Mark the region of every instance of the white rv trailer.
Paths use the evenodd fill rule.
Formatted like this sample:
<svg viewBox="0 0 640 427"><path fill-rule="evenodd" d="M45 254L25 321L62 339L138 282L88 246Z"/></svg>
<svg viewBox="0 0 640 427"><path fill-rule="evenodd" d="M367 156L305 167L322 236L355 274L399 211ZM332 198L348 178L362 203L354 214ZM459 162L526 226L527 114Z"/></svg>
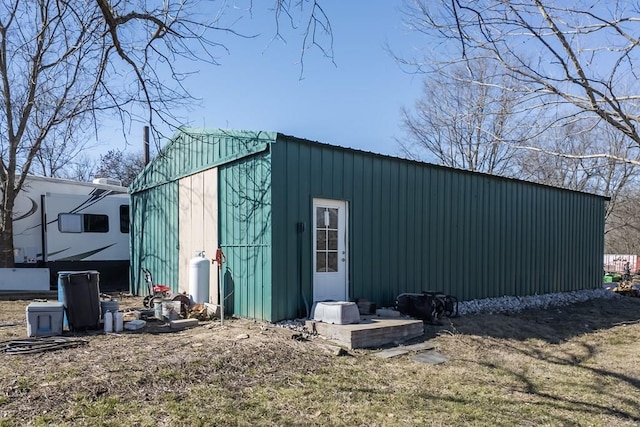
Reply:
<svg viewBox="0 0 640 427"><path fill-rule="evenodd" d="M99 272L100 286L101 291L126 290L129 286L129 198L126 187L119 186L120 181L101 178L89 183L48 177L28 176L23 187L16 200L14 211L14 252L16 267L47 267L50 271L51 288L56 289L58 271L74 271L95 270Z"/></svg>

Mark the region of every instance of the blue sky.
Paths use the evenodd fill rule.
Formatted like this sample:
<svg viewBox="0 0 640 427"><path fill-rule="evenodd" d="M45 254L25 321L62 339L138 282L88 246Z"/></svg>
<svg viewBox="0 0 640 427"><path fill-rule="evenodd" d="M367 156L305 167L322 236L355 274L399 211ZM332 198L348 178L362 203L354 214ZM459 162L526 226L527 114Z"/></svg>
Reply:
<svg viewBox="0 0 640 427"><path fill-rule="evenodd" d="M420 39L402 26L401 1L373 0L365 2L325 1L320 2L330 19L334 36L334 64L317 49L306 51L304 59L304 71L301 79L300 54L303 30L287 28L284 32L286 43L276 40L269 43L275 32L274 15L265 9L258 9L255 4L252 18L246 12L234 28L245 33L260 33L259 37L250 40L221 35L220 39L231 52L219 57L220 65L189 64L199 72L187 80L187 88L203 101L186 114L191 126L204 127L275 131L307 139L391 155L399 153L395 138L401 136L400 111L402 106L410 107L421 93L422 77L403 72L383 47L387 43L397 51L408 52L421 45ZM142 140L142 124L134 124L129 137L130 145ZM124 141L111 141L108 146L121 149L125 148ZM136 151L138 147L134 145L126 149ZM104 132L112 137L119 133Z"/></svg>

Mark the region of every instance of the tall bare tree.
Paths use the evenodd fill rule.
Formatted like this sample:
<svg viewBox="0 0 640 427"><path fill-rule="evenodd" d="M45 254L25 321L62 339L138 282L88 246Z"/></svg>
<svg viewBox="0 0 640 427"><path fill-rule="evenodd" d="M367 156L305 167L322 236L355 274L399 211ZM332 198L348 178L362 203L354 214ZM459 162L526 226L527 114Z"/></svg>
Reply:
<svg viewBox="0 0 640 427"><path fill-rule="evenodd" d="M96 168L95 173L95 177L112 178L117 179L121 181L122 185L126 187L130 185L133 180L145 167L143 153L138 153L126 152L118 150L109 150L108 152L100 156L100 161Z"/></svg>
<svg viewBox="0 0 640 427"><path fill-rule="evenodd" d="M221 32L239 35L225 21L226 12L232 13L234 8L225 2L180 0L168 0L160 2L141 0L8 0L0 2L0 188L2 195L0 206L0 267L13 265L12 216L15 200L34 164L43 158L43 147L54 147L66 140L64 136L96 127L104 113L118 114L123 123L138 116L158 134L159 124L174 126L182 123L171 112L194 101L183 84L191 71L179 68L187 64L217 63L218 49L225 49L215 38ZM307 31L302 50L317 43L323 33L331 39L331 30L327 17L316 0L276 0L274 12L276 22L293 20L296 15L305 22ZM58 160L54 165L41 164L44 169L56 170Z"/></svg>
<svg viewBox="0 0 640 427"><path fill-rule="evenodd" d="M433 58L437 58L438 65L480 58L496 62L516 77L531 99L537 101L540 107L553 108L558 104L567 104L576 108L565 110L575 119L596 117L640 147L640 132L637 125L639 120L640 84L636 71L640 65L640 37L637 29L640 16L636 3L625 1L600 2L596 0L568 3L557 1L525 0L511 1L476 0L471 2L459 0L406 0L407 24L413 29L426 35L432 44L429 54L423 57L399 58L405 65L415 66L417 70L430 69L434 64Z"/></svg>
<svg viewBox="0 0 640 427"><path fill-rule="evenodd" d="M591 125L585 120L550 128L537 143L536 147L529 146L521 152L517 160L519 176L530 181L581 191L601 194L610 197L605 214L606 220L613 214L628 193L629 187L638 183L640 168L632 163L618 159L640 160L639 151L626 136L597 120L592 121ZM603 158L602 153L609 154ZM609 226L605 232L609 232Z"/></svg>
<svg viewBox="0 0 640 427"><path fill-rule="evenodd" d="M57 177L78 181L87 182L91 181L96 176L95 172L98 166L96 160L91 156L86 153L81 153L66 165L56 176Z"/></svg>
<svg viewBox="0 0 640 427"><path fill-rule="evenodd" d="M610 213L607 223L607 232L605 235L605 253L620 254L640 254L640 192L635 185L626 189L625 193L621 195L615 209Z"/></svg>
<svg viewBox="0 0 640 427"><path fill-rule="evenodd" d="M421 160L435 160L439 163L447 166L500 175L510 175L517 150L509 145L514 142L521 143L530 137L531 128L528 124L532 118L521 113L523 106L517 93L509 89L514 83L511 78L493 63L483 60L441 68L425 79L422 97L416 101L414 111L404 107L402 123L407 137L398 141L403 151L408 157Z"/></svg>
<svg viewBox="0 0 640 427"><path fill-rule="evenodd" d="M70 163L74 163L84 153L93 146L86 133L81 131L76 124L70 121L66 127L61 127L52 128L47 138L42 141L40 148L35 154L33 163L30 172L37 175L62 178L67 176Z"/></svg>

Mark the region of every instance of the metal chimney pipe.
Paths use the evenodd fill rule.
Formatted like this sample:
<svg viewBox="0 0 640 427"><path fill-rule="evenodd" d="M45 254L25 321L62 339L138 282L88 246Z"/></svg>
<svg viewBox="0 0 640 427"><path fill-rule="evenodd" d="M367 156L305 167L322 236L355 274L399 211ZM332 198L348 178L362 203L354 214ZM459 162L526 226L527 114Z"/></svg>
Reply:
<svg viewBox="0 0 640 427"><path fill-rule="evenodd" d="M143 159L145 167L149 162L150 160L149 139L149 126L144 126L143 145Z"/></svg>

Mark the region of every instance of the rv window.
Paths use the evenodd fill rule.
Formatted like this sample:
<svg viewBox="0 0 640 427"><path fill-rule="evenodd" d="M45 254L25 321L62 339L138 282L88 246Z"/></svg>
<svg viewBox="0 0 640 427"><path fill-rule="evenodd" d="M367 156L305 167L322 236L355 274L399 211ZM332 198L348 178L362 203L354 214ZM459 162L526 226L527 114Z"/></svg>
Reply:
<svg viewBox="0 0 640 427"><path fill-rule="evenodd" d="M121 233L129 233L129 205L121 205L120 208L120 229Z"/></svg>
<svg viewBox="0 0 640 427"><path fill-rule="evenodd" d="M109 232L108 216L99 214L80 214L62 213L58 215L58 228L61 233L101 232Z"/></svg>
<svg viewBox="0 0 640 427"><path fill-rule="evenodd" d="M83 214L84 225L83 232L100 232L105 233L109 231L108 215L90 214Z"/></svg>
<svg viewBox="0 0 640 427"><path fill-rule="evenodd" d="M58 214L58 228L60 232L65 233L82 233L82 216L78 214L60 213L62 214Z"/></svg>

